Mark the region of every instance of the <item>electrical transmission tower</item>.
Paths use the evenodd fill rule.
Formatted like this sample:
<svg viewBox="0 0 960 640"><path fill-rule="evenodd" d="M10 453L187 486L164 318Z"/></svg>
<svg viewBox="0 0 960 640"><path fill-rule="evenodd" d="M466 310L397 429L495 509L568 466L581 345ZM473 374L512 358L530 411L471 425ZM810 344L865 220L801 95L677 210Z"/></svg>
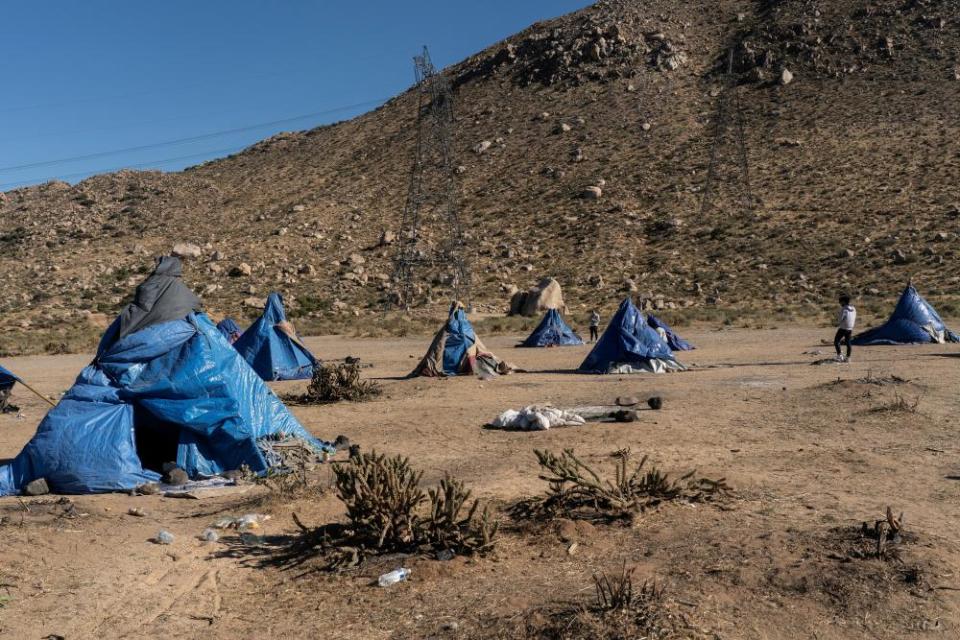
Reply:
<svg viewBox="0 0 960 640"><path fill-rule="evenodd" d="M422 289L419 283L437 282L451 288L454 299L462 299L469 304L470 276L466 260L466 245L458 208L459 189L453 155L454 123L452 92L449 80L432 65L428 50L424 47L422 55L414 57L418 99L416 148L394 261L394 279L397 289L393 302L406 309L411 307Z"/></svg>
<svg viewBox="0 0 960 640"><path fill-rule="evenodd" d="M750 180L748 153L745 136L744 118L734 72L734 48L730 47L725 84L719 97L707 174L702 195L700 214L708 213L714 206L718 191L725 187L732 194L739 192L740 202L744 212L753 212L755 205Z"/></svg>

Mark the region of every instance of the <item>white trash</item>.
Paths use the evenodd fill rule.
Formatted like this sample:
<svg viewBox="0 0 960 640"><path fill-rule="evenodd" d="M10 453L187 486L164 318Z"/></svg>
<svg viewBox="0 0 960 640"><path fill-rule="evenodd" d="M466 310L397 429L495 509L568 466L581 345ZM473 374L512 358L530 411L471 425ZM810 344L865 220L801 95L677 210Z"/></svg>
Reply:
<svg viewBox="0 0 960 640"><path fill-rule="evenodd" d="M407 579L411 573L409 569L405 568L400 568L380 576L378 580L379 587L387 587Z"/></svg>

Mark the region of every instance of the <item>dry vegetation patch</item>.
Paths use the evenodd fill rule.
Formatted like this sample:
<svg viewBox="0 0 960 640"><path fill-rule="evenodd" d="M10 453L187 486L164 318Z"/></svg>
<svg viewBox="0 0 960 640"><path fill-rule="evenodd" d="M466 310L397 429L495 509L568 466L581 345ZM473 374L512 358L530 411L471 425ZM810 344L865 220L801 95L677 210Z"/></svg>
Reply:
<svg viewBox="0 0 960 640"><path fill-rule="evenodd" d="M697 476L693 470L675 479L652 464L647 464L648 456L643 456L637 464L631 466L632 454L629 449L622 449L611 454L615 461L612 477L603 478L592 468L576 456L572 449L566 449L559 456L549 451L535 450L541 473L539 477L550 485L545 495L523 501L512 508L514 516L526 518L552 517L561 516L577 519L598 520L629 520L646 510L670 501L703 502L717 500L732 491L723 478L716 480Z"/></svg>

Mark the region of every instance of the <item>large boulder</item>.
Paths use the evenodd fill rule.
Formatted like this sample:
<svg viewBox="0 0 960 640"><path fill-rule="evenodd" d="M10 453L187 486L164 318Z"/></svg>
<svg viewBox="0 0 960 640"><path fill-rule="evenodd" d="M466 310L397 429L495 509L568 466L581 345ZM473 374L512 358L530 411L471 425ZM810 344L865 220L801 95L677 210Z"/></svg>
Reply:
<svg viewBox="0 0 960 640"><path fill-rule="evenodd" d="M510 307L510 315L519 315L527 317L535 317L550 309L557 309L566 314L566 306L563 300L561 287L558 281L549 277L543 279L534 287L527 291L518 291L512 295Z"/></svg>

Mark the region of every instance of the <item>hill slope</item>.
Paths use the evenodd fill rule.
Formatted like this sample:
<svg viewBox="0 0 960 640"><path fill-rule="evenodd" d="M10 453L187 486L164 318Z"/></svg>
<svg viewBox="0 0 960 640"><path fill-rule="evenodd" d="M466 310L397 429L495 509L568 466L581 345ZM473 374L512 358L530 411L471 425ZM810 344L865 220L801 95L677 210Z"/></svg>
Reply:
<svg viewBox="0 0 960 640"><path fill-rule="evenodd" d="M777 0L713 2L607 0L577 13L538 24L445 71L455 87L456 141L463 218L470 240L474 298L481 309L502 309L508 285L527 286L544 274L560 278L571 308L611 302L631 288L658 298L664 308L730 308L814 313L844 288L873 301L894 295L909 276L949 310L960 288L955 233L960 211L960 5L957 0ZM72 186L56 182L0 195L0 267L5 279L2 322L9 326L61 328L81 323L90 312L115 312L155 255L182 241L200 245L202 256L188 261L187 276L215 311L238 313L274 288L286 292L297 312L325 323L339 314L375 313L390 289L392 247L379 244L382 232L399 227L415 140L416 92L411 91L350 122L266 139L242 153L177 173L127 172L98 176ZM754 207L743 207L736 127L716 127L731 47ZM701 199L715 137L717 144L713 206L701 213ZM448 294L442 285L426 283L425 297L441 305ZM600 199L582 198L586 186L603 185ZM16 348L9 331L0 348ZM250 275L230 276L244 262Z"/></svg>

